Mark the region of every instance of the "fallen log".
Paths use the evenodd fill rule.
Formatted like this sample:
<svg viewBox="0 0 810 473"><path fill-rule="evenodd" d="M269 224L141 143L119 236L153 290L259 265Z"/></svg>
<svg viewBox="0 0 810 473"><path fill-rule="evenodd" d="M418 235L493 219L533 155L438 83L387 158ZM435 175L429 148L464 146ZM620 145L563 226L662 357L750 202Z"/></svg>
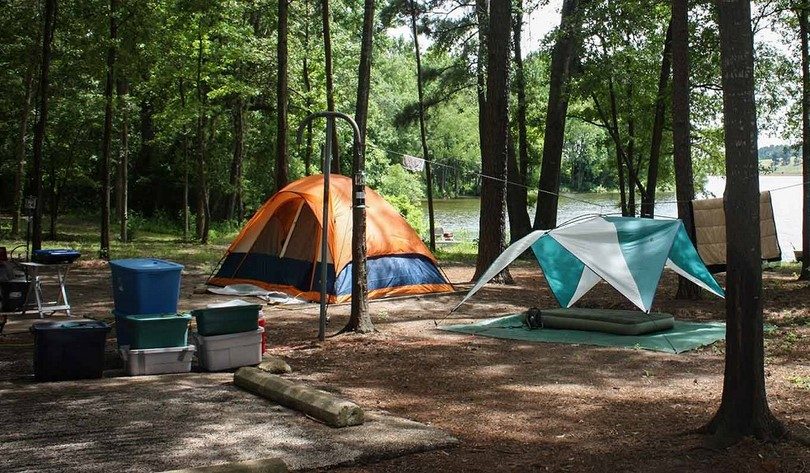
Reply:
<svg viewBox="0 0 810 473"><path fill-rule="evenodd" d="M286 473L289 471L285 463L280 458L268 458L264 459L217 465L205 467L198 467L178 470L174 470L164 473Z"/></svg>
<svg viewBox="0 0 810 473"><path fill-rule="evenodd" d="M355 403L339 398L334 395L308 386L285 379L254 367L241 367L234 375L234 385L289 408L297 410L332 427L343 427L359 425L364 422L364 414L362 409Z"/></svg>

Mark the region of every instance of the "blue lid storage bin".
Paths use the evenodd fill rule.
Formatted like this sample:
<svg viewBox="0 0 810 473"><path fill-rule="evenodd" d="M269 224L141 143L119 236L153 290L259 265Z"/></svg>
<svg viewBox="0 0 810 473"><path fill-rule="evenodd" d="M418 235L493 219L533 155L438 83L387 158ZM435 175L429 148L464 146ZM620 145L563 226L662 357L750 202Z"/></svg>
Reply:
<svg viewBox="0 0 810 473"><path fill-rule="evenodd" d="M58 322L36 323L31 326L30 330L34 337L34 372L36 381L55 381L100 378L103 372L106 337L111 327L103 322L92 321Z"/></svg>
<svg viewBox="0 0 810 473"><path fill-rule="evenodd" d="M179 297L182 265L172 262L154 259L123 259L110 261L113 295L115 310L122 315L170 313L176 313Z"/></svg>

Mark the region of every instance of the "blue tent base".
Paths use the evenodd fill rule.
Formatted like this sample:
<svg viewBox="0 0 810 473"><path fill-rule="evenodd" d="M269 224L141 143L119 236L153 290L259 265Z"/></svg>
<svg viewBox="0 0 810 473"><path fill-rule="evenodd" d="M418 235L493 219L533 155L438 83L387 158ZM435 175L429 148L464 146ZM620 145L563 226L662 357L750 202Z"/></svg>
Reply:
<svg viewBox="0 0 810 473"><path fill-rule="evenodd" d="M591 331L552 329L547 328L537 329L529 329L523 322L523 314L514 314L470 324L440 326L439 329L452 332L539 343L551 343L578 344L651 350L668 353L681 353L714 343L725 338L725 324L716 322L702 323L675 321L673 329L642 335L618 335Z"/></svg>

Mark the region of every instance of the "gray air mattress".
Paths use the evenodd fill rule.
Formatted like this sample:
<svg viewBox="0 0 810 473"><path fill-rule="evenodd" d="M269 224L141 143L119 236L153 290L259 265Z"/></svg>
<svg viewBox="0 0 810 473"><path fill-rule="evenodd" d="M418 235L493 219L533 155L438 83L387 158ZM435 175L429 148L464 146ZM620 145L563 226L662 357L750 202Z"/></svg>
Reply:
<svg viewBox="0 0 810 473"><path fill-rule="evenodd" d="M640 311L624 310L577 308L560 308L556 309L541 310L539 320L533 320L526 325L548 328L593 331L623 335L638 335L670 329L674 327L674 316L664 313L645 313Z"/></svg>

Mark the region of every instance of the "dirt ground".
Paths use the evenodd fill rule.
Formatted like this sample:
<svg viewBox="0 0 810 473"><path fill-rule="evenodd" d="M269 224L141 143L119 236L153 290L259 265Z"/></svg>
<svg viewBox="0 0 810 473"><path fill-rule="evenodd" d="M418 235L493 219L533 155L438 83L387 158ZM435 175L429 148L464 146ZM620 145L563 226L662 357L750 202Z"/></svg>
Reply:
<svg viewBox="0 0 810 473"><path fill-rule="evenodd" d="M727 450L712 447L692 431L708 421L719 405L723 378L724 348L722 343L677 355L647 351L577 345L535 344L437 331L436 324L465 323L517 312L533 307L557 306L534 263L520 262L512 267L515 286L489 285L450 317L447 312L461 299L462 293L371 302L370 309L377 331L374 335L336 335L321 343L316 341L318 308L315 304L265 307L271 353L286 358L298 377L333 386L356 403L440 428L462 441L457 448L412 455L343 469L351 472L425 471L516 471L795 472L810 471L810 449L794 441L766 445L750 438ZM810 425L810 286L785 273L765 272L764 301L766 322L775 327L766 334L766 380L770 408L792 431L808 436ZM108 319L112 304L108 270L86 263L70 275L69 288L76 315ZM680 320L723 320L724 301L707 294L701 301L674 301L675 274L664 274L653 310L670 312ZM0 381L31 375L29 338L25 333L0 337ZM193 269L184 273L180 309L193 309L226 298L192 293L194 286L204 282L206 275ZM632 305L603 283L579 302L581 306L630 309ZM329 333L336 333L348 319L349 305L330 306ZM468 283L474 269L460 265L444 268L453 283Z"/></svg>

